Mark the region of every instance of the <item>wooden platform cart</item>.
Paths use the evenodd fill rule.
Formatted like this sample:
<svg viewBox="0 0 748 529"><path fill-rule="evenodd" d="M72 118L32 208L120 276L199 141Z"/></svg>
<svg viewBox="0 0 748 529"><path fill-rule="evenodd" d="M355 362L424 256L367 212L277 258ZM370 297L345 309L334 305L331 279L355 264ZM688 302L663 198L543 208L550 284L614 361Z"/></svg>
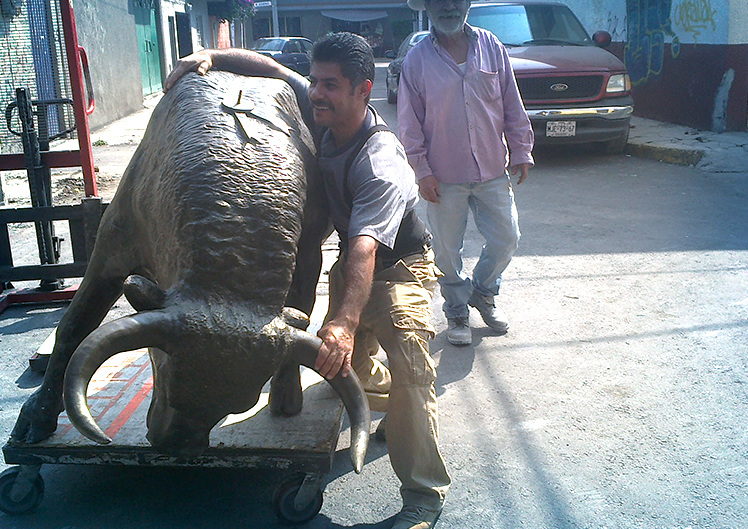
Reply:
<svg viewBox="0 0 748 529"><path fill-rule="evenodd" d="M93 416L113 441L110 445L98 445L80 435L71 425L66 415L62 414L55 434L45 441L32 445L7 443L3 448L6 463L18 465L0 474L0 510L11 515L32 512L40 503L44 493L44 483L39 471L42 464L68 464L263 468L282 470L287 476L275 490L273 502L276 515L282 522L293 525L305 523L317 515L322 506L325 475L330 471L342 425L343 406L335 391L312 370L303 370L304 404L302 412L294 417L276 417L270 414L267 404L267 391L263 391L261 399L255 407L243 414L229 416L211 431L209 448L197 457L183 458L156 452L145 439L145 423L153 382L149 357L145 350L116 355L98 370L88 389L88 400Z"/></svg>

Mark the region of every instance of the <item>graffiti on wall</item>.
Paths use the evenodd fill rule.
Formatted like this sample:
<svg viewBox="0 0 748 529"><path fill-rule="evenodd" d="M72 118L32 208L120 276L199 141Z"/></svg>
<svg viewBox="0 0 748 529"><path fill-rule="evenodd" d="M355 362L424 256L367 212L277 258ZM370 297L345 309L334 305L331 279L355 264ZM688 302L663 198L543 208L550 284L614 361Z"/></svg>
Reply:
<svg viewBox="0 0 748 529"><path fill-rule="evenodd" d="M627 0L627 24L628 42L624 51L626 65L634 85L640 85L661 74L664 61L666 37L672 37L671 52L673 58L677 57L679 53L680 40L671 28L671 8L672 0Z"/></svg>
<svg viewBox="0 0 748 529"><path fill-rule="evenodd" d="M611 6L611 0L569 0L565 0L576 14L582 17L582 20L587 30L593 33L599 30L604 30L610 33L614 42L624 42L626 39L626 31L625 14L623 8L624 2L620 1L620 6Z"/></svg>
<svg viewBox="0 0 748 529"><path fill-rule="evenodd" d="M618 42L626 40L626 34L625 21L622 22L617 15L612 14L614 13L609 12L607 18L607 23L606 30L611 34L612 40Z"/></svg>
<svg viewBox="0 0 748 529"><path fill-rule="evenodd" d="M711 28L711 31L716 31L717 25L715 19L716 10L712 8L711 4L709 0L685 0L673 9L673 20L677 25L693 35L694 42L698 42L698 38L702 32Z"/></svg>

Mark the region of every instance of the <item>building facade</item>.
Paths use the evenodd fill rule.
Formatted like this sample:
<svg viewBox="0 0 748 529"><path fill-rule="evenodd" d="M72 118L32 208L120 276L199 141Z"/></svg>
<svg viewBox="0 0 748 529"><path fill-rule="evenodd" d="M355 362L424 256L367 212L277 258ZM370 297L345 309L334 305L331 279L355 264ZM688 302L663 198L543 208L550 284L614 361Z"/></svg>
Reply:
<svg viewBox="0 0 748 529"><path fill-rule="evenodd" d="M422 15L409 9L405 0L254 0L255 16L226 21L225 16L239 0L76 0L74 4L79 43L87 50L97 109L89 118L93 130L141 108L143 97L159 92L165 77L179 58L199 49L234 46L250 48L257 38L274 35L302 35L313 40L330 31L351 31L365 36L379 57L396 48L411 31L428 26ZM626 63L634 83L635 113L640 116L710 130L748 130L748 2L744 0L563 0L574 10L589 31L606 30L614 37L610 50ZM55 21L57 0L0 0L0 105L3 109L13 97L13 88L19 85L29 85L33 98L50 98L64 93L66 83L62 62L54 58L61 51ZM0 137L0 148L9 145Z"/></svg>

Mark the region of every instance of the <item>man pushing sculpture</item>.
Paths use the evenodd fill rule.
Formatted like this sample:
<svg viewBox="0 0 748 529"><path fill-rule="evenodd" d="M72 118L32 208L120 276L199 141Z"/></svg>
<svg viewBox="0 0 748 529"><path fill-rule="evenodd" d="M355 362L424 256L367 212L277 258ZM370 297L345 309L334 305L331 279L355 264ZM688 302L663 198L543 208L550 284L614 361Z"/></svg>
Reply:
<svg viewBox="0 0 748 529"><path fill-rule="evenodd" d="M170 91L182 75L193 70L203 74L214 68L246 75L273 77L287 81L294 89L305 121L316 139L322 181L332 221L341 239L341 253L330 273L330 305L327 318L318 335L322 340L314 369L329 379L341 372L345 378L354 368L368 394L380 394L387 403L386 439L392 465L400 481L403 506L394 523L394 529L425 529L433 527L441 512L450 480L438 446L437 400L435 391L436 369L427 344L435 333L431 321L431 299L437 276L430 244L430 234L414 210L419 190L401 144L369 103L375 70L372 50L362 37L348 33L334 33L319 39L312 51L310 82L269 58L241 49L205 50L180 60L164 85ZM387 354L389 369L374 358L380 344Z"/></svg>

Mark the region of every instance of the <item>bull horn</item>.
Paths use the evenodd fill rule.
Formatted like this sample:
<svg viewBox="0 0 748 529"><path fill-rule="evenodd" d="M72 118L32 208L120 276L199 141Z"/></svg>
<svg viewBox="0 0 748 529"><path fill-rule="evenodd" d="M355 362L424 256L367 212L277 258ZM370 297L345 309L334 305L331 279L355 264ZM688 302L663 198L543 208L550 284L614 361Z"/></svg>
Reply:
<svg viewBox="0 0 748 529"><path fill-rule="evenodd" d="M333 378L327 381L338 393L345 406L351 425L351 437L350 458L356 473L360 473L363 467L368 445L371 419L369 405L360 382L355 372L351 370L348 376L344 378L340 372ZM322 342L319 338L301 330L290 328L293 339L292 348L294 359L313 370L318 352Z"/></svg>
<svg viewBox="0 0 748 529"><path fill-rule="evenodd" d="M162 347L165 336L172 335L174 319L162 312L145 312L121 318L101 326L88 335L77 348L71 358L66 369L63 390L64 403L70 421L77 430L86 437L100 444L107 444L112 441L101 429L93 418L88 407L86 394L88 385L96 370L107 360L118 353L146 347Z"/></svg>

